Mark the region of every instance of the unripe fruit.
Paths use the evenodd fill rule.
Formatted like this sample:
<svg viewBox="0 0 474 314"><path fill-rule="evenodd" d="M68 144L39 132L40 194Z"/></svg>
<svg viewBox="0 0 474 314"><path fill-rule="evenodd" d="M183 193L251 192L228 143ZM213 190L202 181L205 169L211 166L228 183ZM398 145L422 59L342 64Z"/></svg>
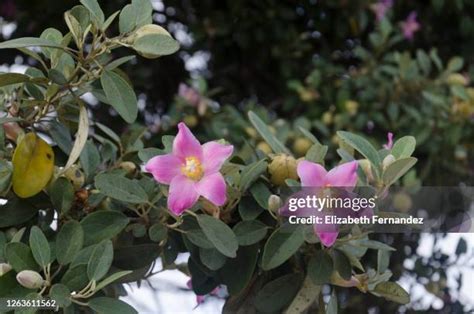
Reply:
<svg viewBox="0 0 474 314"><path fill-rule="evenodd" d="M281 199L278 195L272 194L268 199L268 208L271 212L278 213L278 211L281 207Z"/></svg>
<svg viewBox="0 0 474 314"><path fill-rule="evenodd" d="M272 151L272 150L268 143L262 141L258 143L256 148L260 150L266 154L267 155L273 152Z"/></svg>
<svg viewBox="0 0 474 314"><path fill-rule="evenodd" d="M83 173L79 168L77 165L73 165L67 169L64 173L64 175L73 185L76 191L77 190L78 190L84 185L85 181L85 177Z"/></svg>
<svg viewBox="0 0 474 314"><path fill-rule="evenodd" d="M407 212L411 209L412 205L412 202L411 197L407 194L403 192L398 192L393 198L393 204L395 208L402 212Z"/></svg>
<svg viewBox="0 0 474 314"><path fill-rule="evenodd" d="M322 122L326 125L330 125L333 121L333 114L331 112L327 111L324 114L323 112L322 118Z"/></svg>
<svg viewBox="0 0 474 314"><path fill-rule="evenodd" d="M125 161L120 163L119 167L123 169L128 173L126 174L131 174L136 170L136 166L133 162L127 161Z"/></svg>
<svg viewBox="0 0 474 314"><path fill-rule="evenodd" d="M359 104L358 102L351 100L347 100L345 103L345 108L348 113L352 116L356 114L358 110Z"/></svg>
<svg viewBox="0 0 474 314"><path fill-rule="evenodd" d="M39 273L34 271L28 270L24 270L20 272L19 272L16 277L18 283L24 287L30 289L37 289L42 287L45 281Z"/></svg>
<svg viewBox="0 0 474 314"><path fill-rule="evenodd" d="M270 174L270 181L275 185L280 186L285 184L285 179L292 179L296 180L298 178L296 169L297 167L297 162L295 158L291 156L284 154L277 154L273 159L269 165L268 170Z"/></svg>
<svg viewBox="0 0 474 314"><path fill-rule="evenodd" d="M302 138L297 138L293 144L293 151L294 151L296 155L301 156L305 155L312 145L312 143L309 139L300 137Z"/></svg>
<svg viewBox="0 0 474 314"><path fill-rule="evenodd" d="M256 138L258 134L257 135L257 131L253 128L251 127L247 127L246 126L245 131L247 134L248 135L252 138Z"/></svg>
<svg viewBox="0 0 474 314"><path fill-rule="evenodd" d="M10 264L6 263L0 263L0 277L9 272L12 268Z"/></svg>

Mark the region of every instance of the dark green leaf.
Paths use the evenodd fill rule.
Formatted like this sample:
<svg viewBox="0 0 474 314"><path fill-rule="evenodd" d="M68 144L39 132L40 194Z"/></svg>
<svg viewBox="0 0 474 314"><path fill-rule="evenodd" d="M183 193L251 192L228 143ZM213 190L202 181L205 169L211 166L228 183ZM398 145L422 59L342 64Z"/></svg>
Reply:
<svg viewBox="0 0 474 314"><path fill-rule="evenodd" d="M38 266L36 263L32 253L29 247L23 243L19 242L13 242L15 243L10 243L5 246L5 257L7 261L17 273L23 270L37 270Z"/></svg>
<svg viewBox="0 0 474 314"><path fill-rule="evenodd" d="M69 211L72 206L75 196L74 191L74 187L68 179L64 177L60 177L54 182L49 191L51 201L54 207L63 215Z"/></svg>
<svg viewBox="0 0 474 314"><path fill-rule="evenodd" d="M331 256L327 252L323 250L318 250L314 256L312 256L308 264L308 275L315 285L321 285L329 282L333 271L333 262Z"/></svg>
<svg viewBox="0 0 474 314"><path fill-rule="evenodd" d="M87 274L89 279L97 281L104 277L107 273L113 261L114 251L112 243L110 240L107 240L98 244L95 248L89 260L87 267Z"/></svg>
<svg viewBox="0 0 474 314"><path fill-rule="evenodd" d="M74 260L82 248L84 241L84 233L82 227L80 223L76 221L70 221L63 225L58 234L56 240L56 255L58 262L62 265L68 264Z"/></svg>
<svg viewBox="0 0 474 314"><path fill-rule="evenodd" d="M377 285L373 291L374 292L388 300L396 302L402 304L406 304L410 302L410 296L401 286L394 282L382 282Z"/></svg>
<svg viewBox="0 0 474 314"><path fill-rule="evenodd" d="M200 261L207 267L211 270L217 270L221 268L225 263L226 261L226 257L217 250L213 248L209 249L200 248L199 251Z"/></svg>
<svg viewBox="0 0 474 314"><path fill-rule="evenodd" d="M381 161L377 151L370 142L369 142L364 138L358 135L343 131L338 131L337 133L339 137L356 150L371 162L378 173L378 171Z"/></svg>
<svg viewBox="0 0 474 314"><path fill-rule="evenodd" d="M141 204L139 203L146 203L148 200L148 196L144 190L136 182L116 174L110 173L103 173L95 176L95 184L97 189L102 193L110 197L124 202Z"/></svg>
<svg viewBox="0 0 474 314"><path fill-rule="evenodd" d="M117 211L97 211L87 216L81 221L81 225L83 229L84 233L84 245L86 246L103 241L104 240L110 239L115 236L123 230L129 223L129 219L123 214Z"/></svg>
<svg viewBox="0 0 474 314"><path fill-rule="evenodd" d="M4 73L0 74L0 87L1 87L14 84L22 83L30 81L30 77L26 75L17 73Z"/></svg>
<svg viewBox="0 0 474 314"><path fill-rule="evenodd" d="M242 221L235 225L233 229L239 243L239 245L243 246L252 245L259 242L266 236L268 228L267 226L259 221L255 220L248 221Z"/></svg>
<svg viewBox="0 0 474 314"><path fill-rule="evenodd" d="M88 302L89 307L95 311L101 314L139 314L133 307L126 303L118 299L111 298L107 297L100 297L92 299Z"/></svg>
<svg viewBox="0 0 474 314"><path fill-rule="evenodd" d="M51 250L47 239L41 229L36 226L32 226L30 233L29 242L31 249L33 255L36 261L40 266L44 268L50 263L51 255Z"/></svg>
<svg viewBox="0 0 474 314"><path fill-rule="evenodd" d="M252 124L262 137L270 146L275 153L283 153L290 154L289 150L273 135L268 127L254 112L250 111L248 114L249 119Z"/></svg>
<svg viewBox="0 0 474 314"><path fill-rule="evenodd" d="M88 9L91 16L95 21L100 28L104 22L105 17L103 12L97 0L80 0L81 4L82 4Z"/></svg>
<svg viewBox="0 0 474 314"><path fill-rule="evenodd" d="M71 303L70 296L71 292L68 287L62 284L54 284L51 288L49 294L49 295L51 299L56 301L58 306L61 307L66 307L70 305Z"/></svg>
<svg viewBox="0 0 474 314"><path fill-rule="evenodd" d="M350 261L348 257L341 251L335 249L335 250L332 251L333 255L334 264L335 268L341 277L346 280L350 280L352 273L352 269Z"/></svg>
<svg viewBox="0 0 474 314"><path fill-rule="evenodd" d="M133 123L137 118L138 110L137 98L134 91L127 81L119 75L112 71L105 71L101 77L101 83L109 104L115 108L120 115L125 121L129 123Z"/></svg>
<svg viewBox="0 0 474 314"><path fill-rule="evenodd" d="M232 230L226 224L219 220L210 216L206 215L198 215L197 220L199 225L208 239L215 247L219 251L226 256L233 258L236 257L236 252L238 248L238 242L236 237Z"/></svg>
<svg viewBox="0 0 474 314"><path fill-rule="evenodd" d="M293 254L297 252L300 247L304 242L304 235L300 226L289 225L287 226L283 226L273 232L265 245L262 260L262 268L265 270L269 270L279 266L289 259Z"/></svg>
<svg viewBox="0 0 474 314"><path fill-rule="evenodd" d="M265 313L272 313L279 312L292 301L301 286L302 280L302 276L299 274L287 274L268 283L257 293L255 300L255 305L258 310Z"/></svg>

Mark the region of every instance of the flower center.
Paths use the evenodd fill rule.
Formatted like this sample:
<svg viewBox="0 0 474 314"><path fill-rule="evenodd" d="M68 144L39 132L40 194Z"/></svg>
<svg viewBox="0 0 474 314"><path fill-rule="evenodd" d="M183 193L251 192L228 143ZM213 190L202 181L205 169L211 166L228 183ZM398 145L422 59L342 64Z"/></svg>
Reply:
<svg viewBox="0 0 474 314"><path fill-rule="evenodd" d="M189 178L196 181L197 180L201 179L204 173L202 165L198 158L193 156L189 156L191 157L186 157L185 162L185 163L181 168L182 173Z"/></svg>

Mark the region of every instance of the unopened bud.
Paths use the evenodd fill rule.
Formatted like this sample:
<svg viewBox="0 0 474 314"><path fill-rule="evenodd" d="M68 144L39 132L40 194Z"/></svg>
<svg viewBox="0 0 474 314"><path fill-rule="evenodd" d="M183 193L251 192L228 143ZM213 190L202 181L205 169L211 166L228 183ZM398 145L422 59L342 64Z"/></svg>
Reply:
<svg viewBox="0 0 474 314"><path fill-rule="evenodd" d="M19 272L16 277L17 280L19 284L26 288L31 289L37 289L42 287L45 281L39 273L34 271L29 270L25 270L20 272Z"/></svg>
<svg viewBox="0 0 474 314"><path fill-rule="evenodd" d="M263 152L267 155L273 152L272 151L272 150L268 143L262 141L257 144L257 149L261 150Z"/></svg>
<svg viewBox="0 0 474 314"><path fill-rule="evenodd" d="M9 272L12 268L10 264L6 263L0 263L0 277Z"/></svg>
<svg viewBox="0 0 474 314"><path fill-rule="evenodd" d="M268 201L268 209L272 212L277 213L278 211L281 207L281 198L277 195L273 194L269 196Z"/></svg>
<svg viewBox="0 0 474 314"><path fill-rule="evenodd" d="M120 168L124 169L127 173L128 174L132 174L136 169L136 165L132 162L128 161L125 161L120 163Z"/></svg>
<svg viewBox="0 0 474 314"><path fill-rule="evenodd" d="M383 160L382 165L383 170L384 170L396 160L394 156L391 154L387 155Z"/></svg>
<svg viewBox="0 0 474 314"><path fill-rule="evenodd" d="M270 179L273 184L279 186L284 185L286 179L294 179L294 180L298 179L297 171L296 170L297 166L297 162L295 158L289 155L283 154L277 154L273 159L269 165L268 170L270 174Z"/></svg>
<svg viewBox="0 0 474 314"><path fill-rule="evenodd" d="M352 116L354 116L357 112L359 107L359 103L353 100L347 100L345 103L345 107L347 112Z"/></svg>
<svg viewBox="0 0 474 314"><path fill-rule="evenodd" d="M366 177L369 182L374 180L374 176L373 176L371 164L369 160L365 159L359 161L359 165L362 169Z"/></svg>
<svg viewBox="0 0 474 314"><path fill-rule="evenodd" d="M304 156L311 147L312 146L312 142L309 139L301 137L299 138L297 138L293 144L293 150L297 156Z"/></svg>

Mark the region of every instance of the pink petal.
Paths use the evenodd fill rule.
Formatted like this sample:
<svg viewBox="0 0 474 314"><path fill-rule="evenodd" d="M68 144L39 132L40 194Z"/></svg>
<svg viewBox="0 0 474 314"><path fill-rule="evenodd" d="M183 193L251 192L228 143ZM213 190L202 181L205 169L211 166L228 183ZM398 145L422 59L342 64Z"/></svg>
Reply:
<svg viewBox="0 0 474 314"><path fill-rule="evenodd" d="M202 158L202 148L199 142L186 125L182 121L178 125L179 130L174 140L173 145L173 154L181 158L186 158L184 157L192 156L196 157L201 160Z"/></svg>
<svg viewBox="0 0 474 314"><path fill-rule="evenodd" d="M169 191L168 202L168 206L171 211L178 216L182 214L185 210L190 208L198 201L199 195L196 190L195 186L195 182L183 175L178 175L171 180Z"/></svg>
<svg viewBox="0 0 474 314"><path fill-rule="evenodd" d="M327 247L331 247L335 242L336 241L338 236L338 232L317 232L318 237L319 237L322 244Z"/></svg>
<svg viewBox="0 0 474 314"><path fill-rule="evenodd" d="M156 156L152 158L147 162L145 166L145 170L153 175L154 179L160 183L165 184L170 184L170 183L174 177L181 174L180 168L183 165L181 160L175 156L171 154L162 155Z"/></svg>
<svg viewBox="0 0 474 314"><path fill-rule="evenodd" d="M230 157L233 151L233 145L227 145L221 144L215 141L205 143L206 144L202 145L203 153L203 157L202 161L204 168L205 174L210 174L219 171L226 159Z"/></svg>
<svg viewBox="0 0 474 314"><path fill-rule="evenodd" d="M325 178L327 173L323 166L304 160L298 163L297 168L297 173L300 179L303 186L317 187L325 185Z"/></svg>
<svg viewBox="0 0 474 314"><path fill-rule="evenodd" d="M198 305L202 304L204 301L206 297L207 296L196 295L196 301Z"/></svg>
<svg viewBox="0 0 474 314"><path fill-rule="evenodd" d="M357 169L358 165L357 161L351 161L353 162L348 162L338 166L329 171L326 178L328 184L335 187L354 187L357 182Z"/></svg>
<svg viewBox="0 0 474 314"><path fill-rule="evenodd" d="M198 182L196 184L196 189L197 193L205 198L214 204L214 205L219 206L223 205L226 201L226 184L224 178L218 171L217 173L206 175Z"/></svg>

